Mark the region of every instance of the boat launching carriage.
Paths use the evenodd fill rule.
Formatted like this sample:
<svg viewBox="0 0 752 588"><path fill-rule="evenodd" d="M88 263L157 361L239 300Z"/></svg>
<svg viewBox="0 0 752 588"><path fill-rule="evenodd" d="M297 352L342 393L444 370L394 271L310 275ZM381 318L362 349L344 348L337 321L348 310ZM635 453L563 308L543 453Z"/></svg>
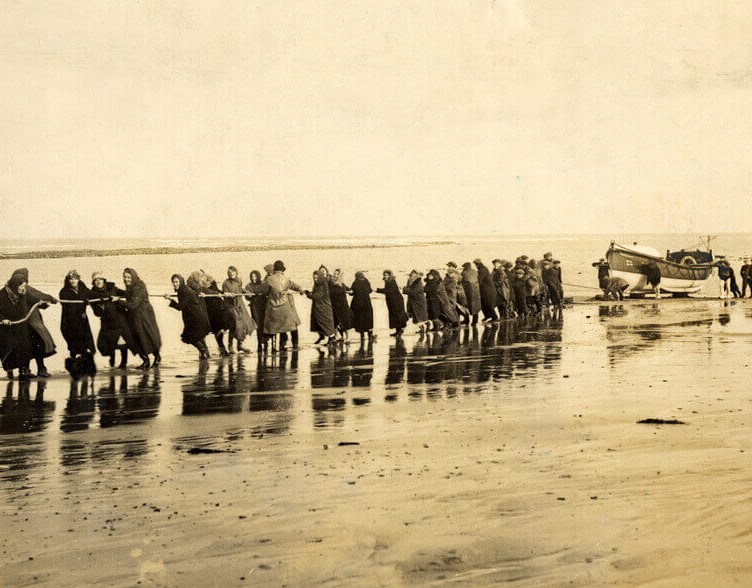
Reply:
<svg viewBox="0 0 752 588"><path fill-rule="evenodd" d="M637 294L653 292L653 288L648 284L644 267L653 262L659 268L661 276L660 291L678 296L683 296L700 291L713 273L714 264L712 251L687 251L667 252L665 257L661 257L660 253L652 247L637 245L628 247L612 242L606 254L610 276L622 278L629 283L629 292Z"/></svg>

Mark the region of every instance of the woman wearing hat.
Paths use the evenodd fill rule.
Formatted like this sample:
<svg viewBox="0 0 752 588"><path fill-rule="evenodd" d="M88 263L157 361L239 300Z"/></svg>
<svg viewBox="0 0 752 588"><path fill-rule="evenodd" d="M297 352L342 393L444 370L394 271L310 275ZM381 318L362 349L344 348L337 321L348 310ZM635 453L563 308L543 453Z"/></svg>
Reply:
<svg viewBox="0 0 752 588"><path fill-rule="evenodd" d="M80 274L75 270L70 270L66 275L63 287L60 291L59 300L76 301L81 303L74 303L62 304L61 325L61 331L66 341L70 357L83 356L96 353L96 349L86 310L88 300L91 296L88 288L80 279Z"/></svg>
<svg viewBox="0 0 752 588"><path fill-rule="evenodd" d="M90 291L91 300L98 300L90 303L93 313L101 320L99 333L96 342L99 352L104 356L108 356L111 368L115 365L115 352L120 349L121 354L120 369L126 368L128 357L128 349L133 350L134 345L127 314L124 308L115 303L116 297L123 296L126 292L117 288L115 283L107 281L103 272L93 272L92 277L92 287Z"/></svg>

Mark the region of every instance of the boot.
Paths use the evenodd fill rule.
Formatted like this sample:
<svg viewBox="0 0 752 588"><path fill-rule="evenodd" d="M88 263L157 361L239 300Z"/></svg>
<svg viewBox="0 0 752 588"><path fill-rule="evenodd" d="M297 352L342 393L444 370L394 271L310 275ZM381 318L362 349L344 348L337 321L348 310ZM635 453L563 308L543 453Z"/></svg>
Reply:
<svg viewBox="0 0 752 588"><path fill-rule="evenodd" d="M115 356L114 351L109 357L109 365L111 368L114 367L115 363Z"/></svg>
<svg viewBox="0 0 752 588"><path fill-rule="evenodd" d="M154 367L158 366L161 362L161 356L159 353L155 353L154 355L154 359L152 365Z"/></svg>
<svg viewBox="0 0 752 588"><path fill-rule="evenodd" d="M28 381L31 377L30 371L28 367L24 367L26 368L20 368L19 371L19 380L22 381Z"/></svg>
<svg viewBox="0 0 752 588"><path fill-rule="evenodd" d="M14 378L13 370L6 370L6 374L8 379L11 380Z"/></svg>
<svg viewBox="0 0 752 588"><path fill-rule="evenodd" d="M127 366L128 354L128 350L127 346L122 346L120 347L121 355L121 360L119 365L119 369L125 369ZM114 359L114 354L113 357Z"/></svg>
<svg viewBox="0 0 752 588"><path fill-rule="evenodd" d="M141 365L137 366L137 369L148 369L150 366L150 361L148 355L139 355L142 361Z"/></svg>
<svg viewBox="0 0 752 588"><path fill-rule="evenodd" d="M220 354L225 357L230 355L227 349L224 344L224 335L221 333L214 335L219 348Z"/></svg>
<svg viewBox="0 0 752 588"><path fill-rule="evenodd" d="M38 377L50 377L50 374L47 369L44 363L43 359L37 359L37 373Z"/></svg>
<svg viewBox="0 0 752 588"><path fill-rule="evenodd" d="M232 335L228 335L228 352L229 354L233 354L235 353L234 346L234 339Z"/></svg>

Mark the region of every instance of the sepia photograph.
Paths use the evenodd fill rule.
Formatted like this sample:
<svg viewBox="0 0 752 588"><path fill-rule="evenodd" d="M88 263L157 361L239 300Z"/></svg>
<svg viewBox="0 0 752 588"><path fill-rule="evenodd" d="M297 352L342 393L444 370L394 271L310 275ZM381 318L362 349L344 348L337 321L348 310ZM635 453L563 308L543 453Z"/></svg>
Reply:
<svg viewBox="0 0 752 588"><path fill-rule="evenodd" d="M712 0L436 0L332 1L202 0L0 0L0 587L161 586L719 586L752 584L752 392L747 395L752 350L752 37L752 3Z"/></svg>

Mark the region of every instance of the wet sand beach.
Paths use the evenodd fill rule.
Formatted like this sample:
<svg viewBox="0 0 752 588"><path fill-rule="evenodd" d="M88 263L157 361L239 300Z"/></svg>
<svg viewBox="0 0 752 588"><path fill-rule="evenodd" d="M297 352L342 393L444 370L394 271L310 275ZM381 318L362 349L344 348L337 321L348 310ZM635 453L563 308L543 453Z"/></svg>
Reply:
<svg viewBox="0 0 752 588"><path fill-rule="evenodd" d="M752 572L748 556L752 534L750 454L752 399L747 387L752 309L748 301L687 300L576 303L562 317L508 322L450 334L408 335L400 343L381 331L375 345L334 350L307 346L287 354L235 356L199 364L192 354L170 354L161 368L144 373L103 368L91 381L75 383L61 374L47 381L8 382L0 416L0 494L2 498L2 585L325 585L492 584L509 581L521 585L702 585L749 582ZM638 424L650 419L679 420L682 424Z"/></svg>

